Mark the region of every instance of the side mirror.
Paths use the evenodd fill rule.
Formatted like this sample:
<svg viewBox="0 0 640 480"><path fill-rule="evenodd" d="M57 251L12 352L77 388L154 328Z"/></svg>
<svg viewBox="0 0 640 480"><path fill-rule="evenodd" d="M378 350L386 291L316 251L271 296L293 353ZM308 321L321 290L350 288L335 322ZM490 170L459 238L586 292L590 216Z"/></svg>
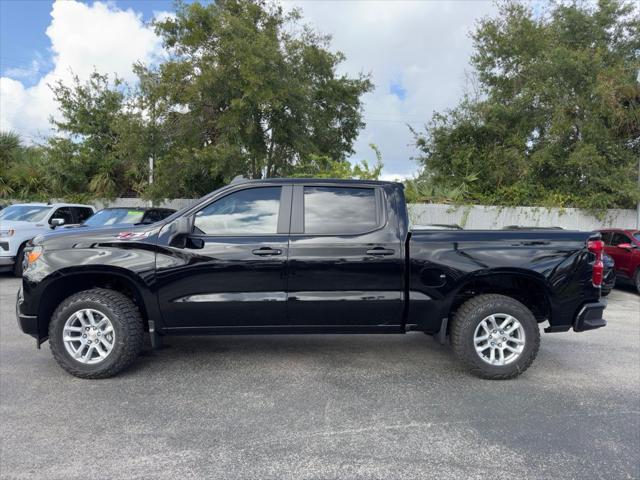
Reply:
<svg viewBox="0 0 640 480"><path fill-rule="evenodd" d="M176 236L185 235L192 233L194 224L194 216L188 216L186 217L180 217L172 223L172 234Z"/></svg>
<svg viewBox="0 0 640 480"><path fill-rule="evenodd" d="M54 218L50 220L50 222L51 228L54 229L65 224L65 220L61 218Z"/></svg>
<svg viewBox="0 0 640 480"><path fill-rule="evenodd" d="M634 248L633 247L631 243L620 243L622 244L618 244L617 247L625 250L630 251Z"/></svg>
<svg viewBox="0 0 640 480"><path fill-rule="evenodd" d="M172 222L169 226L169 244L183 248L186 246L186 237L193 232L194 222L194 216L188 216L186 217L180 217Z"/></svg>

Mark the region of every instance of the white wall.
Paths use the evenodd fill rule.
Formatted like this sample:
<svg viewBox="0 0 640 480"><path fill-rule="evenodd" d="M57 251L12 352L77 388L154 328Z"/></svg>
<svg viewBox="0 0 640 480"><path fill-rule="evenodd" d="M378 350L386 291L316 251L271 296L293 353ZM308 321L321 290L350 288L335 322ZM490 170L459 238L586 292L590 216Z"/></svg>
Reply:
<svg viewBox="0 0 640 480"><path fill-rule="evenodd" d="M557 226L567 229L588 231L608 227L631 228L639 228L638 221L638 213L634 210L607 210L604 215L597 217L582 210L570 208L514 207L476 206L456 206L437 204L409 204L409 213L412 223L416 225L439 224L456 224L462 226L466 229L499 229L505 226L513 225L546 227Z"/></svg>

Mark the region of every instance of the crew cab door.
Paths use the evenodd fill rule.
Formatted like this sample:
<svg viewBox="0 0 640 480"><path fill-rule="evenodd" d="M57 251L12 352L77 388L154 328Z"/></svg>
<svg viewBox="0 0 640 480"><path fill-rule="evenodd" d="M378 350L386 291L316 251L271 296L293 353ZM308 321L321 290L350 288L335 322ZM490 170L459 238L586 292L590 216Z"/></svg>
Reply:
<svg viewBox="0 0 640 480"><path fill-rule="evenodd" d="M310 184L294 186L294 194L289 251L289 288L288 311L292 326L330 326L344 328L394 326L401 325L403 308L403 273L404 269L403 246L394 226L390 224L387 213L391 203L380 186Z"/></svg>
<svg viewBox="0 0 640 480"><path fill-rule="evenodd" d="M290 186L254 186L240 187L218 198L195 212L193 232L180 243L159 248L156 265L159 304L165 325L168 329L286 325L286 266L288 251L288 234L292 191Z"/></svg>

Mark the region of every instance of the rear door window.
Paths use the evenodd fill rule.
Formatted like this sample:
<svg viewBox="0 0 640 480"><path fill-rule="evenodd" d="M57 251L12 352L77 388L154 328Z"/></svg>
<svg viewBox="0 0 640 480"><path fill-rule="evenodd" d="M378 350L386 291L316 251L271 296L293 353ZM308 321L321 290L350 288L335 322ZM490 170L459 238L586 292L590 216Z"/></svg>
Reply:
<svg viewBox="0 0 640 480"><path fill-rule="evenodd" d="M305 186L304 191L304 234L356 234L365 233L380 226L375 189L369 188L329 187L319 186Z"/></svg>

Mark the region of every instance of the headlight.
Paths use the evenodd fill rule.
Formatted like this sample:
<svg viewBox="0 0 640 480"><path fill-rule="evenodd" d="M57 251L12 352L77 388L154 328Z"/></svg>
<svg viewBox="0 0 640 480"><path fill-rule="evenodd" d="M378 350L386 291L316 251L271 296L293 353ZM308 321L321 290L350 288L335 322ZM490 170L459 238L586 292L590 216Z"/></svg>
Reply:
<svg viewBox="0 0 640 480"><path fill-rule="evenodd" d="M6 229L4 230L0 230L0 237L10 237L14 235L15 231L16 230L10 229Z"/></svg>
<svg viewBox="0 0 640 480"><path fill-rule="evenodd" d="M26 260L28 265L31 265L37 261L41 256L43 252L43 250L42 246L34 246L30 251L26 252L25 253Z"/></svg>

